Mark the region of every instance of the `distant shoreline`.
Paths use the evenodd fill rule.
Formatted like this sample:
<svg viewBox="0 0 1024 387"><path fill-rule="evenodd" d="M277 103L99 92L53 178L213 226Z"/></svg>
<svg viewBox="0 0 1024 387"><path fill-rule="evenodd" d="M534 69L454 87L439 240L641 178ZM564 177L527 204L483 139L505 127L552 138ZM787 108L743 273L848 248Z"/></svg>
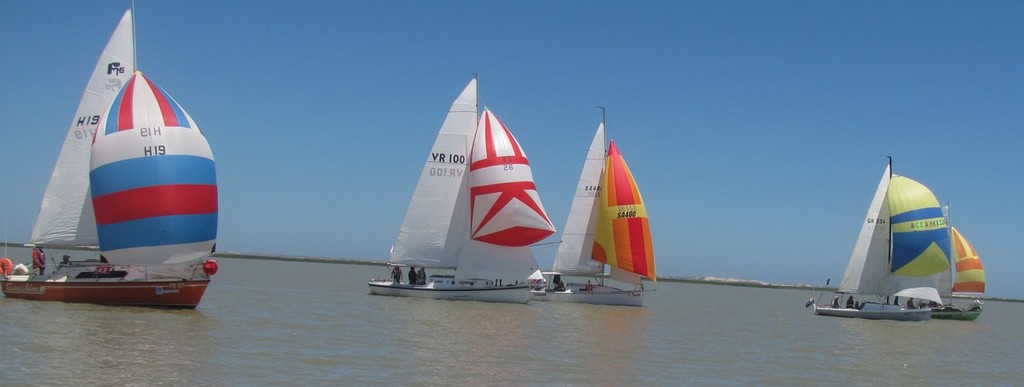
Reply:
<svg viewBox="0 0 1024 387"><path fill-rule="evenodd" d="M837 288L798 284L775 284L754 280L748 280L714 277L689 277L659 276L657 281L680 283L685 283L775 289L791 289L821 292L834 292ZM376 266L385 266L388 262L379 260L366 260L335 258L329 258L305 256L286 256L266 254L229 252L217 252L212 255L213 258L227 258L259 260L316 263ZM959 299L977 299L989 301L996 301L1024 303L1024 299L1019 299L992 297L987 296L973 297L953 296ZM96 251L93 249L74 247L61 247L59 249L89 251ZM26 247L25 244L11 243L4 242L3 246L20 247Z"/></svg>

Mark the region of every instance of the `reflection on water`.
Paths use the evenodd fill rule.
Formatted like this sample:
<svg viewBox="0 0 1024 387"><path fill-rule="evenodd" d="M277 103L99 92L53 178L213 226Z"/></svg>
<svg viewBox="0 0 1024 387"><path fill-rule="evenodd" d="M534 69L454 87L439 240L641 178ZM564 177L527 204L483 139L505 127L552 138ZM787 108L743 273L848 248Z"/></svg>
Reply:
<svg viewBox="0 0 1024 387"><path fill-rule="evenodd" d="M549 378L549 382L570 383L604 384L622 377L643 372L645 362L654 355L647 343L651 320L651 308L552 303L547 306L546 333L553 338L546 361L555 364L564 364L575 370Z"/></svg>
<svg viewBox="0 0 1024 387"><path fill-rule="evenodd" d="M500 304L454 301L444 301L383 297L384 307L393 329L385 340L391 359L400 358L392 371L428 384L453 383L452 375L459 375L459 384L491 384L501 381L520 380L527 383L579 383L590 379L599 384L602 376L634 373L643 357L644 337L650 324L650 311L644 308L599 306L580 304L557 304L537 303L533 305ZM566 372L554 374L543 370L555 365Z"/></svg>
<svg viewBox="0 0 1024 387"><path fill-rule="evenodd" d="M409 355L409 366L417 366L416 374L427 374L436 376L421 381L428 383L444 383L449 373L462 375L467 384L484 384L498 380L504 380L521 371L521 359L516 359L516 354L528 354L530 320L541 317L524 305L484 304L473 302L456 302L400 298L388 302L395 308L392 312L392 317L397 320L392 345Z"/></svg>
<svg viewBox="0 0 1024 387"><path fill-rule="evenodd" d="M146 384L156 381L163 383L183 384L195 379L195 374L208 367L212 343L201 339L209 331L210 323L200 311L175 311L128 307L117 308L104 306L4 299L0 305L8 316L20 315L19 330L5 332L5 348L15 348L18 355L5 357L5 375L15 380L41 380L56 383L98 383L118 385Z"/></svg>

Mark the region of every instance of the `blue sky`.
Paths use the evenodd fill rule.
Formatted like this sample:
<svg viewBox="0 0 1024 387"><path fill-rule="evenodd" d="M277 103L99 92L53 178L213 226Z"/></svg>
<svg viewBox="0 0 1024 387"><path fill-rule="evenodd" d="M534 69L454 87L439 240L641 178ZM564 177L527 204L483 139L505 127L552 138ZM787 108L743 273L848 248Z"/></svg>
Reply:
<svg viewBox="0 0 1024 387"><path fill-rule="evenodd" d="M481 100L510 127L528 154L544 205L560 230L563 225L586 149L601 117L597 105L608 108L608 127L639 182L651 216L659 275L716 276L811 284L840 280L888 154L896 172L923 182L952 206L953 221L981 252L993 297L1024 297L1024 261L1015 246L1024 239L1024 133L1024 3L1017 2L649 1L298 1L140 1L136 3L139 69L178 100L205 131L217 158L220 193L219 250L384 260L397 233L429 148L451 102L475 73L479 74ZM2 73L0 163L3 173L0 203L10 242L27 241L57 154L95 61L129 1L0 1L0 69ZM535 248L540 265L549 268L556 248Z"/></svg>

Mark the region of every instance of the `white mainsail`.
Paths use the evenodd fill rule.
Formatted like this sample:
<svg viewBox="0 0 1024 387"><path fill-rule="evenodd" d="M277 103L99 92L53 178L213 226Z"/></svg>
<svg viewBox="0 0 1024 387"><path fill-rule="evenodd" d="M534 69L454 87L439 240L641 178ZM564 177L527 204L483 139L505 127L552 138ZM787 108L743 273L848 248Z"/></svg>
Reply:
<svg viewBox="0 0 1024 387"><path fill-rule="evenodd" d="M89 197L89 161L94 134L104 111L126 82L135 72L134 38L132 16L132 11L128 9L123 16L98 61L81 99L80 104L72 121L43 199L30 241L35 244L90 246L97 246L97 234L93 210Z"/></svg>
<svg viewBox="0 0 1024 387"><path fill-rule="evenodd" d="M596 228L594 222L597 216L597 209L596 202L600 195L600 183L605 161L605 130L603 121L598 127L589 149L565 226L553 266L553 271L565 274L590 274L603 272L602 266L591 258Z"/></svg>
<svg viewBox="0 0 1024 387"><path fill-rule="evenodd" d="M458 265L460 251L470 239L470 202L468 186L469 157L477 125L477 80L473 78L453 103L429 154L409 206L399 234L393 248L390 262L398 264L453 269Z"/></svg>

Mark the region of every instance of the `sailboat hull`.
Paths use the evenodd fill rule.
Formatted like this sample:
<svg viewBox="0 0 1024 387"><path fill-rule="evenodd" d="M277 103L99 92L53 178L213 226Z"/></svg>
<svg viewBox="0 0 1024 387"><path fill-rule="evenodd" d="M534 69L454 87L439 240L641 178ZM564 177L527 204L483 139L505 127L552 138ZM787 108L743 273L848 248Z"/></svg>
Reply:
<svg viewBox="0 0 1024 387"><path fill-rule="evenodd" d="M814 311L815 315L850 318L858 318L880 320L913 321L925 321L930 319L932 315L932 310L927 308L919 309L908 309L895 305L889 305L874 303L866 303L861 309L849 308L838 308L822 305L815 305Z"/></svg>
<svg viewBox="0 0 1024 387"><path fill-rule="evenodd" d="M932 318L937 319L967 321L975 321L980 315L983 310L979 307L968 309L963 309L952 306L946 306L942 308L934 308L932 311Z"/></svg>
<svg viewBox="0 0 1024 387"><path fill-rule="evenodd" d="M562 291L558 291L551 289L535 290L531 291L531 300L536 301L564 302L606 305L629 306L643 306L644 291L632 291L622 290L614 287L599 285L592 285L588 291L586 285L578 284L569 284L566 290Z"/></svg>
<svg viewBox="0 0 1024 387"><path fill-rule="evenodd" d="M51 301L123 306L142 306L176 308L195 308L201 300L210 281L210 276L195 264L180 267L162 268L127 265L111 265L92 260L88 261L76 261L58 266L55 272L45 276L31 275L13 275L0 280L5 297L37 301Z"/></svg>
<svg viewBox="0 0 1024 387"><path fill-rule="evenodd" d="M454 280L450 277L446 280L436 279L432 276L430 281L423 285L397 284L390 280L375 280L369 282L370 293L375 295L422 298L442 300L453 300L527 304L530 300L530 286L526 284L520 284L504 286L496 286L491 280Z"/></svg>
<svg viewBox="0 0 1024 387"><path fill-rule="evenodd" d="M41 281L16 278L25 276L12 276L12 278L0 280L5 297L38 301L57 301L61 302L124 306L143 306L177 308L195 308L201 300L210 280L151 281L125 281L113 282L93 281L85 282L75 281L61 282L49 280Z"/></svg>

